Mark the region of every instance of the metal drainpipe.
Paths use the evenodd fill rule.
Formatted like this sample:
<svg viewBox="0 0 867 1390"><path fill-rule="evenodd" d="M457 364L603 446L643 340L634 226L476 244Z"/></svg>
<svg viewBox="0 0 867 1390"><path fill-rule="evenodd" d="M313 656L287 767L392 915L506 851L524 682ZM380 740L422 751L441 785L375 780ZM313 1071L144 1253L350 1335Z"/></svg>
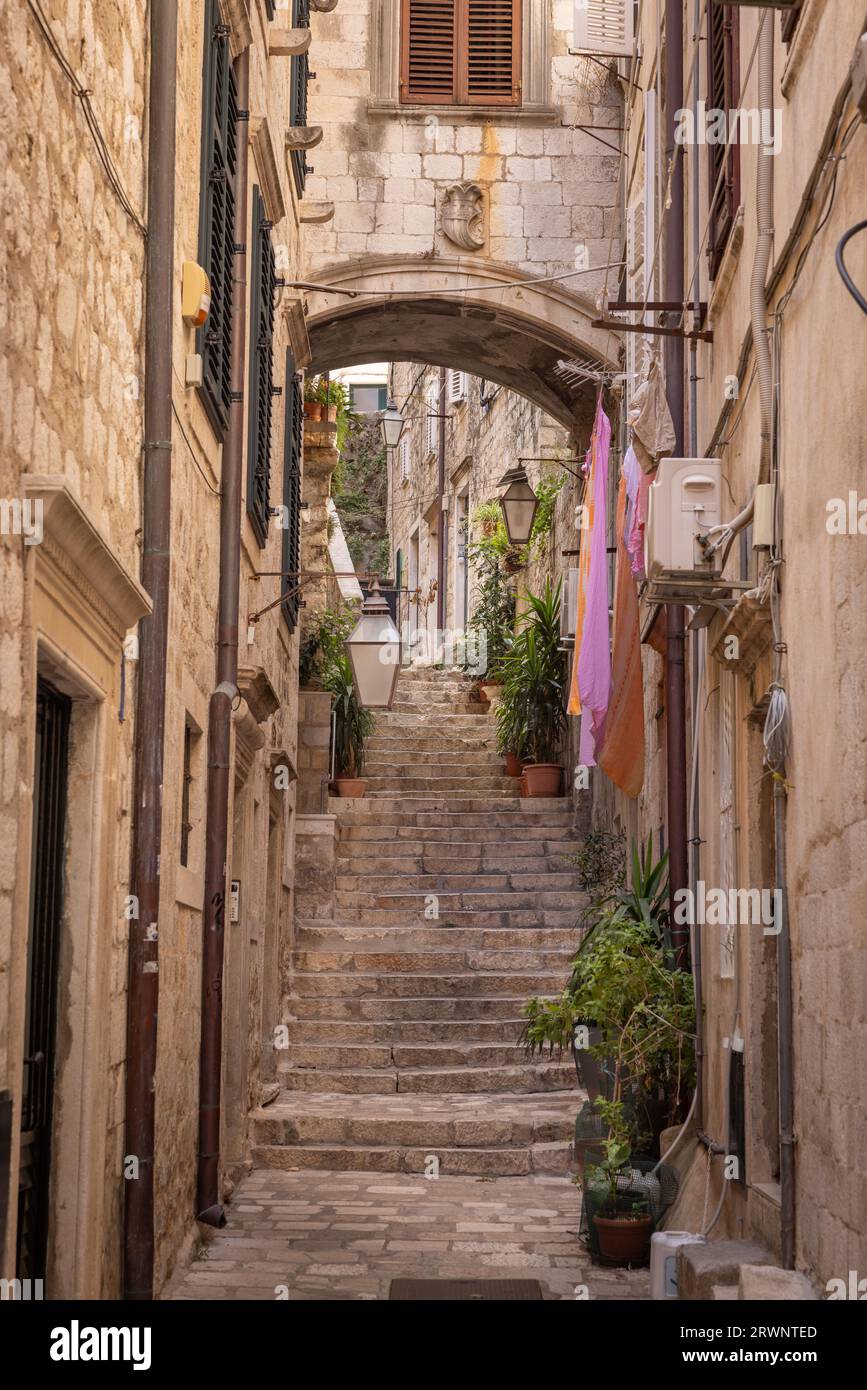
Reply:
<svg viewBox="0 0 867 1390"><path fill-rule="evenodd" d="M700 1125L703 1121L703 1088L704 1036L701 931L697 923L693 932L692 955L696 1016L696 1112ZM701 289L698 266L700 254L700 172L697 147L693 146L690 159L691 260L693 267L693 304L695 321L699 322ZM695 894L701 873L700 804L700 765L698 741L693 739L693 814L689 830L692 851L691 866L691 886ZM690 405L689 415L690 455L695 458L698 454L697 340L691 338L689 359ZM698 40L702 21L703 0L694 0L693 14L694 44L691 82L693 130L698 130L698 88L700 44ZM700 668L701 652L701 634L696 630L693 634L691 655L692 665L691 695L693 724L700 720L699 697L702 675Z"/></svg>
<svg viewBox="0 0 867 1390"><path fill-rule="evenodd" d="M152 0L150 19L149 125L147 172L148 231L146 269L142 582L153 602L152 612L140 622L136 724L133 826L130 889L138 900L138 916L130 922L128 963L127 1054L125 1093L125 1153L138 1159L138 1177L124 1181L124 1298L145 1301L153 1298L154 1244L154 1153L158 996L158 931L160 904L160 860L170 568L172 433L172 354L175 302L173 269L177 36L177 6L169 0Z"/></svg>
<svg viewBox="0 0 867 1390"><path fill-rule="evenodd" d="M222 1000L229 794L231 766L231 715L237 692L241 505L244 426L244 390L246 322L246 268L248 141L246 115L241 116L237 152L234 238L236 246L232 298L231 379L232 397L223 452L220 512L220 569L218 623L216 647L216 686L209 703L208 767L204 893L199 1118L199 1145L196 1206L198 1220L215 1227L226 1224L219 1189L222 1051ZM236 61L238 110L246 114L249 100L249 50L245 50Z"/></svg>
<svg viewBox="0 0 867 1390"><path fill-rule="evenodd" d="M669 842L669 892L672 921L674 925L675 894L688 886L686 758L686 713L684 668L685 630L683 605L666 605L667 631L666 652L667 798ZM665 0L665 89L666 167L677 153L675 113L683 104L683 0ZM663 299L682 303L684 288L684 225L683 162L678 156L674 166L665 231L663 267ZM674 457L683 455L684 425L684 339L673 335L663 340L667 399L675 430ZM689 928L673 925L672 936L677 964L682 970L689 967Z"/></svg>
<svg viewBox="0 0 867 1390"><path fill-rule="evenodd" d="M446 421L447 370L440 367L439 390L438 470L437 479L439 516L438 521L438 576L437 599L437 626L440 642L445 628L446 596L447 516L442 504L445 493ZM438 651L434 658L438 659Z"/></svg>

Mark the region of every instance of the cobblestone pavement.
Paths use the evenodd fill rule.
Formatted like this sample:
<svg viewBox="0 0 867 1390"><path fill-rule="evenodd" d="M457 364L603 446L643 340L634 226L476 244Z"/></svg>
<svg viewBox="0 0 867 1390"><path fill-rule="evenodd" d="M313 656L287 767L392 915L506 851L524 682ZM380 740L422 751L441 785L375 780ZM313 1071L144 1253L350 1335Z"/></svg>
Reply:
<svg viewBox="0 0 867 1390"><path fill-rule="evenodd" d="M266 1300L288 1295L291 1300L387 1299L391 1279L402 1277L435 1278L538 1278L546 1299L575 1299L577 1286L587 1286L590 1299L646 1299L649 1295L649 1272L595 1268L578 1240L580 1193L566 1178L543 1176L495 1179L450 1177L428 1180L409 1175L348 1172L255 1170L242 1181L227 1212L228 1223L185 1269L177 1272L165 1297L176 1299Z"/></svg>

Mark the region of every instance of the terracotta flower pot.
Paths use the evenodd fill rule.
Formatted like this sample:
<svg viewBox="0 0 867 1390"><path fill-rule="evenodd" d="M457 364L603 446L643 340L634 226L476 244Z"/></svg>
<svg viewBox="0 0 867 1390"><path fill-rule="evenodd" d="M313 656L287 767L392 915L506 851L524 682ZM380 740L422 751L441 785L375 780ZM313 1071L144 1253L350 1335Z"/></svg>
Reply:
<svg viewBox="0 0 867 1390"><path fill-rule="evenodd" d="M336 422L337 418L338 409L337 405L329 405L326 408L326 417L328 422Z"/></svg>
<svg viewBox="0 0 867 1390"><path fill-rule="evenodd" d="M523 775L527 790L525 794L529 797L558 797L561 793L562 769L560 765L548 764L529 764L525 767Z"/></svg>
<svg viewBox="0 0 867 1390"><path fill-rule="evenodd" d="M518 778L522 776L523 768L522 759L512 752L506 752L505 757L505 775L509 777Z"/></svg>
<svg viewBox="0 0 867 1390"><path fill-rule="evenodd" d="M313 401L304 401L304 413L307 418L316 421L321 421L323 408L321 403Z"/></svg>
<svg viewBox="0 0 867 1390"><path fill-rule="evenodd" d="M500 699L503 687L501 683L486 683L481 686L483 698L493 705Z"/></svg>
<svg viewBox="0 0 867 1390"><path fill-rule="evenodd" d="M340 797L353 797L358 798L363 797L366 789L366 781L361 779L355 778L342 777L340 778L335 778L333 784L336 794Z"/></svg>
<svg viewBox="0 0 867 1390"><path fill-rule="evenodd" d="M526 776L526 767L524 767L521 772L520 779L520 794L523 798L528 796Z"/></svg>
<svg viewBox="0 0 867 1390"><path fill-rule="evenodd" d="M622 1266L628 1265L635 1266L646 1263L651 1233L651 1215L635 1218L624 1215L613 1218L608 1218L595 1215L593 1219L602 1260L607 1264Z"/></svg>

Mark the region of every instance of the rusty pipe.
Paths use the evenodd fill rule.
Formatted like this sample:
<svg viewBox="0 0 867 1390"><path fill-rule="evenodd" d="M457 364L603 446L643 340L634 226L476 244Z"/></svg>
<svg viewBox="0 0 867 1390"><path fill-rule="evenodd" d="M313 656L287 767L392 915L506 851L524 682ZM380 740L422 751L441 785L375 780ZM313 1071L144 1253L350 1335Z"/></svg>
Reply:
<svg viewBox="0 0 867 1390"><path fill-rule="evenodd" d="M232 294L231 375L232 396L223 453L220 513L220 568L216 654L216 685L209 702L208 764L203 922L198 1165L196 1207L198 1219L214 1227L226 1224L220 1196L220 1155L222 1048L222 996L231 750L231 716L237 694L242 476L244 437L244 386L246 323L248 129L245 116L238 123L234 240L236 245ZM238 111L247 112L249 93L249 49L236 59Z"/></svg>
<svg viewBox="0 0 867 1390"><path fill-rule="evenodd" d="M177 41L177 6L170 0L153 0L150 13L149 127L147 169L147 219L144 409L144 447L142 501L143 545L141 579L153 602L152 612L140 621L130 891L138 905L129 934L125 1098L125 1155L137 1159L138 1175L124 1181L123 1283L127 1300L150 1300L153 1296L154 1252L154 1154L158 1000L158 929L160 910L160 860L170 573L172 436L172 351L175 310L173 266Z"/></svg>

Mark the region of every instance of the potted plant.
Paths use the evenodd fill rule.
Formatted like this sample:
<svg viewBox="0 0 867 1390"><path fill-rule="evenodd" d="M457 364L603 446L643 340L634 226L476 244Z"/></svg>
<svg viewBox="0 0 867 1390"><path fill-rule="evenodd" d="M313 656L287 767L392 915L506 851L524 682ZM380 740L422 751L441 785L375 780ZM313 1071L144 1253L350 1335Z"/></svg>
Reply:
<svg viewBox="0 0 867 1390"><path fill-rule="evenodd" d="M467 546L468 557L478 580L474 610L467 624L467 636L464 669L472 669L480 678L479 686L483 697L495 705L502 693L503 659L513 635L515 604L514 590L504 570L502 552L497 538L484 538Z"/></svg>
<svg viewBox="0 0 867 1390"><path fill-rule="evenodd" d="M646 1263L653 1223L647 1196L634 1186L632 1163L632 1130L622 1103L599 1098L595 1103L608 1127L608 1134L602 1145L602 1160L589 1167L584 1178L585 1200L588 1206L588 1218L594 1229L600 1257L603 1263L618 1266L638 1266Z"/></svg>
<svg viewBox="0 0 867 1390"><path fill-rule="evenodd" d="M374 723L373 713L360 705L355 689L351 666L348 658L342 651L332 661L323 678L323 687L332 694L335 719L334 733L335 789L337 795L343 797L362 797L367 785L361 778L364 762L366 740L371 734Z"/></svg>
<svg viewBox="0 0 867 1390"><path fill-rule="evenodd" d="M527 750L527 728L523 710L513 689L503 684L495 710L496 744L498 752L505 757L505 775L517 778L522 776Z"/></svg>
<svg viewBox="0 0 867 1390"><path fill-rule="evenodd" d="M320 392L321 377L313 377L305 380L304 389L304 413L307 418L314 421L320 421L323 417L323 407Z"/></svg>
<svg viewBox="0 0 867 1390"><path fill-rule="evenodd" d="M561 791L562 767L557 759L560 740L566 723L565 707L566 654L560 647L560 618L561 584L552 587L549 580L542 595L527 594L528 609L519 617L516 636L503 655L501 662L504 673L504 697L517 712L516 716L524 732L524 751L529 759L522 775L528 797L559 796Z"/></svg>

